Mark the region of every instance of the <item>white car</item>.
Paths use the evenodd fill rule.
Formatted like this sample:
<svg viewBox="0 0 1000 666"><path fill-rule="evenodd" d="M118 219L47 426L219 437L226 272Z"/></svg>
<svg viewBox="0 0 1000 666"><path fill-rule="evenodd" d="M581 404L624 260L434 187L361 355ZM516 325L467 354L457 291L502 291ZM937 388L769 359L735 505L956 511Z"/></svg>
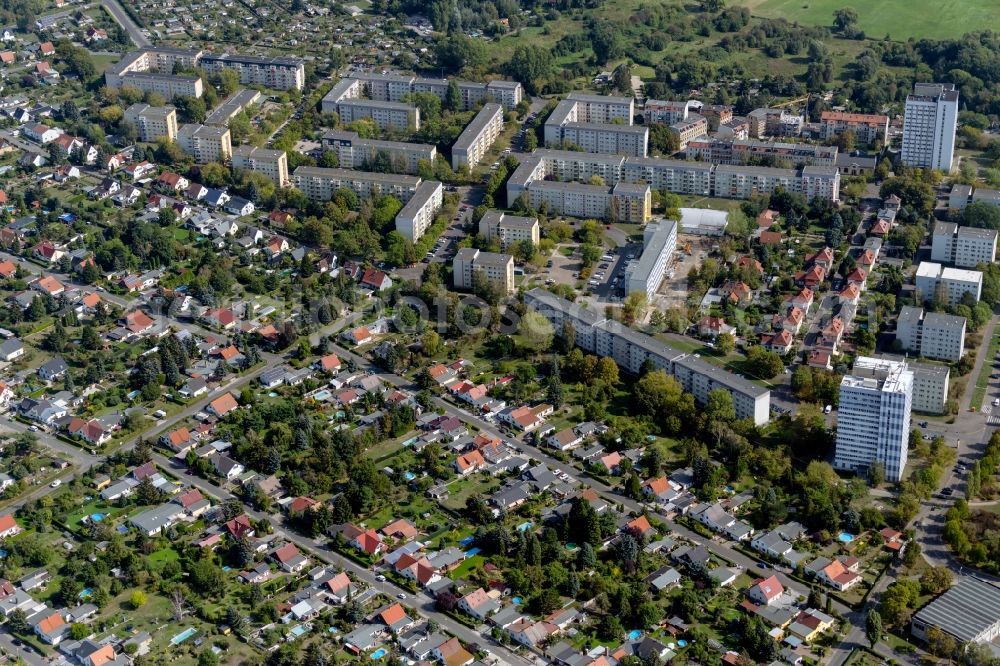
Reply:
<svg viewBox="0 0 1000 666"><path fill-rule="evenodd" d="M56 479L49 484L51 488L57 488L61 485L62 481L60 479Z"/></svg>

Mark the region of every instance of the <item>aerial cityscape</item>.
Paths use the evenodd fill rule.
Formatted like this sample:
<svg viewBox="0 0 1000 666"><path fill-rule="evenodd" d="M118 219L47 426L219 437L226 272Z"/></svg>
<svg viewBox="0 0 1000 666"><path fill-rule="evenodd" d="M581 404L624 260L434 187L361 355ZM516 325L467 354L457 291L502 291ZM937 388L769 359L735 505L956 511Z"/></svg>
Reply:
<svg viewBox="0 0 1000 666"><path fill-rule="evenodd" d="M994 1L727 0L0 0L0 664L75 666L403 666L1000 666L1000 7Z"/></svg>

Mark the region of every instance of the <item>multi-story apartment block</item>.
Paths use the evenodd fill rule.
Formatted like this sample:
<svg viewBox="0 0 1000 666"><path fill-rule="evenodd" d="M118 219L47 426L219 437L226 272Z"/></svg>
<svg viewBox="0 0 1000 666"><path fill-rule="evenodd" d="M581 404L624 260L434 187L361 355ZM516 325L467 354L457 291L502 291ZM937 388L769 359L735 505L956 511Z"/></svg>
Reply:
<svg viewBox="0 0 1000 666"><path fill-rule="evenodd" d="M232 54L203 54L198 61L199 66L209 73L218 73L226 69L235 71L244 85L260 85L276 90L303 89L305 82L304 60L291 57L261 57Z"/></svg>
<svg viewBox="0 0 1000 666"><path fill-rule="evenodd" d="M825 111L821 113L820 132L822 140L830 140L847 131L854 131L858 145L869 144L878 144L883 143L888 133L889 117L885 115L849 113L840 111Z"/></svg>
<svg viewBox="0 0 1000 666"><path fill-rule="evenodd" d="M204 93L202 78L195 76L162 74L154 72L126 72L119 77L120 87L134 88L144 92L151 92L159 94L169 100L175 97L191 97L200 98Z"/></svg>
<svg viewBox="0 0 1000 666"><path fill-rule="evenodd" d="M903 306L897 320L896 340L899 340L904 351L919 353L922 357L956 362L960 360L964 352L964 340L967 322L965 317L924 311L921 307Z"/></svg>
<svg viewBox="0 0 1000 666"><path fill-rule="evenodd" d="M405 96L419 92L431 92L444 101L452 80L446 79L431 79L396 73L352 73L352 78L361 81L370 99L385 101L402 101ZM512 110L523 98L523 89L520 83L511 81L495 80L485 83L454 80L462 103L461 110L470 110L482 102L491 101L499 103L506 110Z"/></svg>
<svg viewBox="0 0 1000 666"><path fill-rule="evenodd" d="M154 107L144 103L137 103L128 107L124 113L124 120L132 124L137 128L139 139L145 142L152 142L162 137L172 141L176 140L178 131L177 116L175 107L171 106Z"/></svg>
<svg viewBox="0 0 1000 666"><path fill-rule="evenodd" d="M945 222L936 222L932 235L932 261L942 263L951 263L964 268L974 267L982 263L990 264L995 260L998 230L969 227Z"/></svg>
<svg viewBox="0 0 1000 666"><path fill-rule="evenodd" d="M432 166L437 156L436 146L431 145L360 138L357 133L344 131L329 131L321 138L323 149L336 152L341 168L371 170L382 155L388 158L394 172L399 173L416 174L422 161Z"/></svg>
<svg viewBox="0 0 1000 666"><path fill-rule="evenodd" d="M240 113L261 102L262 96L259 91L251 89L239 89L209 113L205 120L204 125L215 125L228 126L231 120Z"/></svg>
<svg viewBox="0 0 1000 666"><path fill-rule="evenodd" d="M452 168L456 169L463 165L471 169L477 165L502 132L503 128L503 107L495 103L486 103L458 137L452 148Z"/></svg>
<svg viewBox="0 0 1000 666"><path fill-rule="evenodd" d="M924 261L919 264L916 274L916 287L920 301L932 301L939 298L950 307L959 304L965 294L970 294L976 302L980 301L982 286L982 273L978 271L944 267L937 263Z"/></svg>
<svg viewBox="0 0 1000 666"><path fill-rule="evenodd" d="M806 165L834 166L838 156L838 148L834 146L817 146L813 145L749 139L745 140L725 140L710 138L700 138L689 142L684 152L687 158L718 164L735 165L742 165L768 158L787 162L789 166Z"/></svg>
<svg viewBox="0 0 1000 666"><path fill-rule="evenodd" d="M548 319L558 334L564 332L566 323L573 324L575 344L585 351L612 358L623 371L638 375L646 361L677 378L684 390L691 393L699 404L704 404L712 390L721 389L730 393L738 418L749 418L759 425L767 423L770 417L770 394L768 390L736 374L731 373L700 358L683 353L649 336L602 316L580 304L570 302L540 288L535 288L525 293L525 304Z"/></svg>
<svg viewBox="0 0 1000 666"><path fill-rule="evenodd" d="M537 209L544 207L552 213L575 217L602 219L614 218L622 222L633 223L645 223L651 218L651 192L647 184L632 184L621 182L611 187L603 185L591 185L582 183L539 180L529 182L526 188L532 208Z"/></svg>
<svg viewBox="0 0 1000 666"><path fill-rule="evenodd" d="M687 118L677 121L669 126L670 132L678 139L678 150L684 150L690 141L707 136L709 127L707 119L703 116L696 114L690 114Z"/></svg>
<svg viewBox="0 0 1000 666"><path fill-rule="evenodd" d="M658 224L651 223L644 229L642 253L638 259L629 262L626 268L625 277L626 290L628 294L638 291L650 298L657 292L676 249L677 223L668 219Z"/></svg>
<svg viewBox="0 0 1000 666"><path fill-rule="evenodd" d="M865 473L875 462L883 464L886 479L893 482L901 481L907 461L907 450L909 438L914 375L905 362L858 356L851 374L844 376L840 385L839 408L834 468Z"/></svg>
<svg viewBox="0 0 1000 666"><path fill-rule="evenodd" d="M338 103L336 109L341 121L346 124L363 119L371 119L380 129L385 130L392 128L412 130L420 129L420 113L418 108L404 103L375 101L363 99L347 99Z"/></svg>
<svg viewBox="0 0 1000 666"><path fill-rule="evenodd" d="M692 100L684 101L656 100L651 99L646 101L642 108L645 124L658 123L669 125L688 120L689 116L701 108L701 103Z"/></svg>
<svg viewBox="0 0 1000 666"><path fill-rule="evenodd" d="M149 48L128 53L118 62L108 67L105 73L105 81L110 88L117 89L126 85L122 78L128 73L158 73L169 76L173 74L175 67L187 69L195 69L202 52L198 50L163 48Z"/></svg>
<svg viewBox="0 0 1000 666"><path fill-rule="evenodd" d="M914 375L911 410L931 414L945 414L948 397L950 378L950 368L945 365L912 362L908 364Z"/></svg>
<svg viewBox="0 0 1000 666"><path fill-rule="evenodd" d="M491 209L485 212L479 223L479 235L489 242L495 239L499 240L502 249L506 249L516 243L527 241L536 247L540 241L539 224L537 218L511 215L500 211Z"/></svg>
<svg viewBox="0 0 1000 666"><path fill-rule="evenodd" d="M790 113L786 109L776 108L759 108L751 111L747 116L750 128L749 133L751 138L761 138L767 136L785 137L797 136L801 134L804 123L804 117Z"/></svg>
<svg viewBox="0 0 1000 666"><path fill-rule="evenodd" d="M443 205L443 184L438 181L423 181L417 187L412 196L395 218L395 228L406 239L412 242L417 241L433 223L436 215Z"/></svg>
<svg viewBox="0 0 1000 666"><path fill-rule="evenodd" d="M647 127L641 126L571 122L558 128L558 141L545 144L549 146L575 146L588 153L617 154L644 157L648 151L648 139L649 131Z"/></svg>
<svg viewBox="0 0 1000 666"><path fill-rule="evenodd" d="M261 148L247 145L241 145L232 150L232 165L234 169L243 169L262 173L267 176L279 187L286 187L289 183L288 161L285 151Z"/></svg>
<svg viewBox="0 0 1000 666"><path fill-rule="evenodd" d="M959 94L953 84L927 83L915 83L913 93L907 97L905 105L902 144L900 159L906 166L950 171L952 167L959 108Z"/></svg>
<svg viewBox="0 0 1000 666"><path fill-rule="evenodd" d="M180 148L193 157L196 162L200 163L228 161L232 155L231 136L228 128L191 123L180 126L177 136L177 142Z"/></svg>
<svg viewBox="0 0 1000 666"><path fill-rule="evenodd" d="M478 274L505 294L510 294L514 292L513 256L508 254L484 252L474 248L460 248L453 259L453 272L454 286L456 290L471 290L474 286L474 276Z"/></svg>
<svg viewBox="0 0 1000 666"><path fill-rule="evenodd" d="M996 206L1000 206L1000 191L976 186L974 191L972 186L958 183L953 185L949 198L949 208L959 210L963 210L969 203L976 202L985 202Z"/></svg>
<svg viewBox="0 0 1000 666"><path fill-rule="evenodd" d="M580 152L540 149L524 159L507 181L507 200L511 205L530 189L530 185L536 181L552 178L562 181L589 181L592 176L600 175L608 185L623 182L649 185L654 189L684 194L730 198L749 198L755 194L772 193L778 186L810 198L820 198L831 201L839 199L840 174L835 167L809 166L796 170L741 166L717 166L701 162L646 158L607 156L597 157ZM551 187L547 196L529 197L536 206L545 198L558 196L557 191L586 192L582 189ZM536 189L546 186L536 185Z"/></svg>
<svg viewBox="0 0 1000 666"><path fill-rule="evenodd" d="M413 176L356 171L352 170L304 166L295 168L292 177L293 185L312 200L323 201L330 200L338 189L343 188L349 189L362 198L372 198L384 195L394 196L403 203L407 203L416 191L421 179Z"/></svg>

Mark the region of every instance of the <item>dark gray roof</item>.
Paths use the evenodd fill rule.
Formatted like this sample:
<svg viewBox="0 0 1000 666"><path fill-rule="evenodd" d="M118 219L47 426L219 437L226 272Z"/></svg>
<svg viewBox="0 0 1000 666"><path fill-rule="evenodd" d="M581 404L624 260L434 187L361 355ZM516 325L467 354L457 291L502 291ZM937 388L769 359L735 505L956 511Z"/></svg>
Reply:
<svg viewBox="0 0 1000 666"><path fill-rule="evenodd" d="M991 584L969 577L959 578L953 587L928 604L915 615L914 620L928 626L937 626L942 630L964 642L974 639L1000 621L1000 589Z"/></svg>

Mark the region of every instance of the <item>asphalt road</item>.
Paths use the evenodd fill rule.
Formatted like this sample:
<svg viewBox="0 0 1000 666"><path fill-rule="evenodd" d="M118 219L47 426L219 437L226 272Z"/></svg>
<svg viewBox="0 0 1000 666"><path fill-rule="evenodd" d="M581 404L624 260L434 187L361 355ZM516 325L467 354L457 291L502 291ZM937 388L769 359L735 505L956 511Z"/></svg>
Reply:
<svg viewBox="0 0 1000 666"><path fill-rule="evenodd" d="M152 46L152 42L148 39L138 26L132 19L117 0L100 0L100 4L106 8L113 17L125 30L138 48L147 48Z"/></svg>

